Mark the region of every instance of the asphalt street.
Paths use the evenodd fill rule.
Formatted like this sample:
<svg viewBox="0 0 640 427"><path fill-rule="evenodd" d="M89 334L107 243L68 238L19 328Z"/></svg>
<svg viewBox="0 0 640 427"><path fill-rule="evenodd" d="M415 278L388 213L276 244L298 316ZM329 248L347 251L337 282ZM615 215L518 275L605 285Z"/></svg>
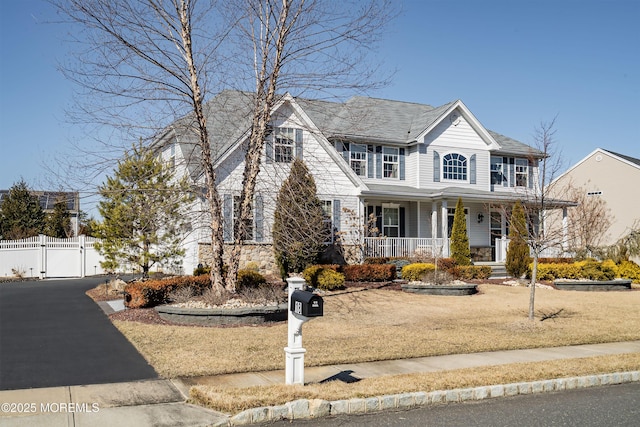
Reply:
<svg viewBox="0 0 640 427"><path fill-rule="evenodd" d="M268 426L363 427L418 427L441 426L453 427L488 426L504 426L533 427L547 426L584 427L636 427L640 418L640 383L628 383L620 385L604 386L547 393L491 399L475 402L456 403L443 405L433 405L406 411L393 411L359 415L332 417L315 420L293 421L288 420L263 425Z"/></svg>
<svg viewBox="0 0 640 427"><path fill-rule="evenodd" d="M112 324L98 305L85 295L85 291L104 281L104 277L97 278L48 280L26 282L0 283L0 390L6 390L91 384L99 384L159 378L154 370L128 341Z"/></svg>

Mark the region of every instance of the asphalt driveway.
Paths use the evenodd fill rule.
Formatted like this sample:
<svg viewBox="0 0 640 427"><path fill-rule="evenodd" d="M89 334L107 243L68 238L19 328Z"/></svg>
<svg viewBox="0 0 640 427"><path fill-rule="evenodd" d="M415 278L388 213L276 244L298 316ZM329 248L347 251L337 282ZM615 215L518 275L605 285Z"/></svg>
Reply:
<svg viewBox="0 0 640 427"><path fill-rule="evenodd" d="M11 283L0 283L0 390L4 390L109 383L159 378L154 370L128 341L112 324L98 305L85 295L85 291L104 281L103 277L97 278L51 280Z"/></svg>

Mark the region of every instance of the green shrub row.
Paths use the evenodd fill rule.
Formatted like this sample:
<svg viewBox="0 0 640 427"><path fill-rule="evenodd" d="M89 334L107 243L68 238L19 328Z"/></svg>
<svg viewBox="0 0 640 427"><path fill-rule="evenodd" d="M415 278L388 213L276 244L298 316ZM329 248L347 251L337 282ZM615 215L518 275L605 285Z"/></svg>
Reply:
<svg viewBox="0 0 640 427"><path fill-rule="evenodd" d="M623 277L620 273L620 267L610 260L599 262L590 260L568 263L542 263L538 264L537 279L551 281L557 279L574 279L603 280L611 280L617 277ZM633 273L633 268L630 264L625 264L625 272ZM526 277L531 278L532 267L531 263Z"/></svg>

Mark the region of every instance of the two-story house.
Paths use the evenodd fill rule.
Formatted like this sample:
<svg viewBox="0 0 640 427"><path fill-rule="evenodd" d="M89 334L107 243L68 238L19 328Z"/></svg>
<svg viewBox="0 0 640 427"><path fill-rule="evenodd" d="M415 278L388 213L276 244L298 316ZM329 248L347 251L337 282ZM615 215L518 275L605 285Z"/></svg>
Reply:
<svg viewBox="0 0 640 427"><path fill-rule="evenodd" d="M486 129L460 100L437 107L427 105L355 96L344 103L294 98L286 93L273 109L270 131L265 144L254 203L252 226L244 262L255 261L266 271L276 271L272 264L264 258L271 257L270 236L276 197L294 156L303 159L315 177L318 196L324 204L327 217L344 245L361 245L366 256L407 256L414 253L447 255L455 205L459 197L464 203L471 249L475 260L491 260L495 257L496 239L508 234L508 224L501 206L510 206L518 199L525 199L537 190L537 164L543 153L527 145ZM223 91L207 104L207 115L219 188L223 204L225 240L232 240L235 205L241 189L245 143L249 135L252 100L251 94L235 91ZM156 142L164 159L174 165L178 174L188 174L196 186L202 186L197 147L189 126L189 117L175 122ZM193 205L194 225L186 245L185 272L199 263L206 263L206 248L209 236L201 216L195 213L205 210L204 199Z"/></svg>

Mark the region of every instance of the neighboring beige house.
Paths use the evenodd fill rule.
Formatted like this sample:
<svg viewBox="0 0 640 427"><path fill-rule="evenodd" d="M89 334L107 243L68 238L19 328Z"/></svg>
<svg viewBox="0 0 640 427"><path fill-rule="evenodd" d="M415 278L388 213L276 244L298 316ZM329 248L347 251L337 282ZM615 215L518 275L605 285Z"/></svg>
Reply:
<svg viewBox="0 0 640 427"><path fill-rule="evenodd" d="M583 188L588 197L597 197L606 201L606 205L610 212L611 225L603 237L601 244L606 245L614 244L621 238L629 234L632 229L640 224L640 159L617 153L607 150L598 148L592 152L556 179L552 185L557 189L565 189L570 186Z"/></svg>

